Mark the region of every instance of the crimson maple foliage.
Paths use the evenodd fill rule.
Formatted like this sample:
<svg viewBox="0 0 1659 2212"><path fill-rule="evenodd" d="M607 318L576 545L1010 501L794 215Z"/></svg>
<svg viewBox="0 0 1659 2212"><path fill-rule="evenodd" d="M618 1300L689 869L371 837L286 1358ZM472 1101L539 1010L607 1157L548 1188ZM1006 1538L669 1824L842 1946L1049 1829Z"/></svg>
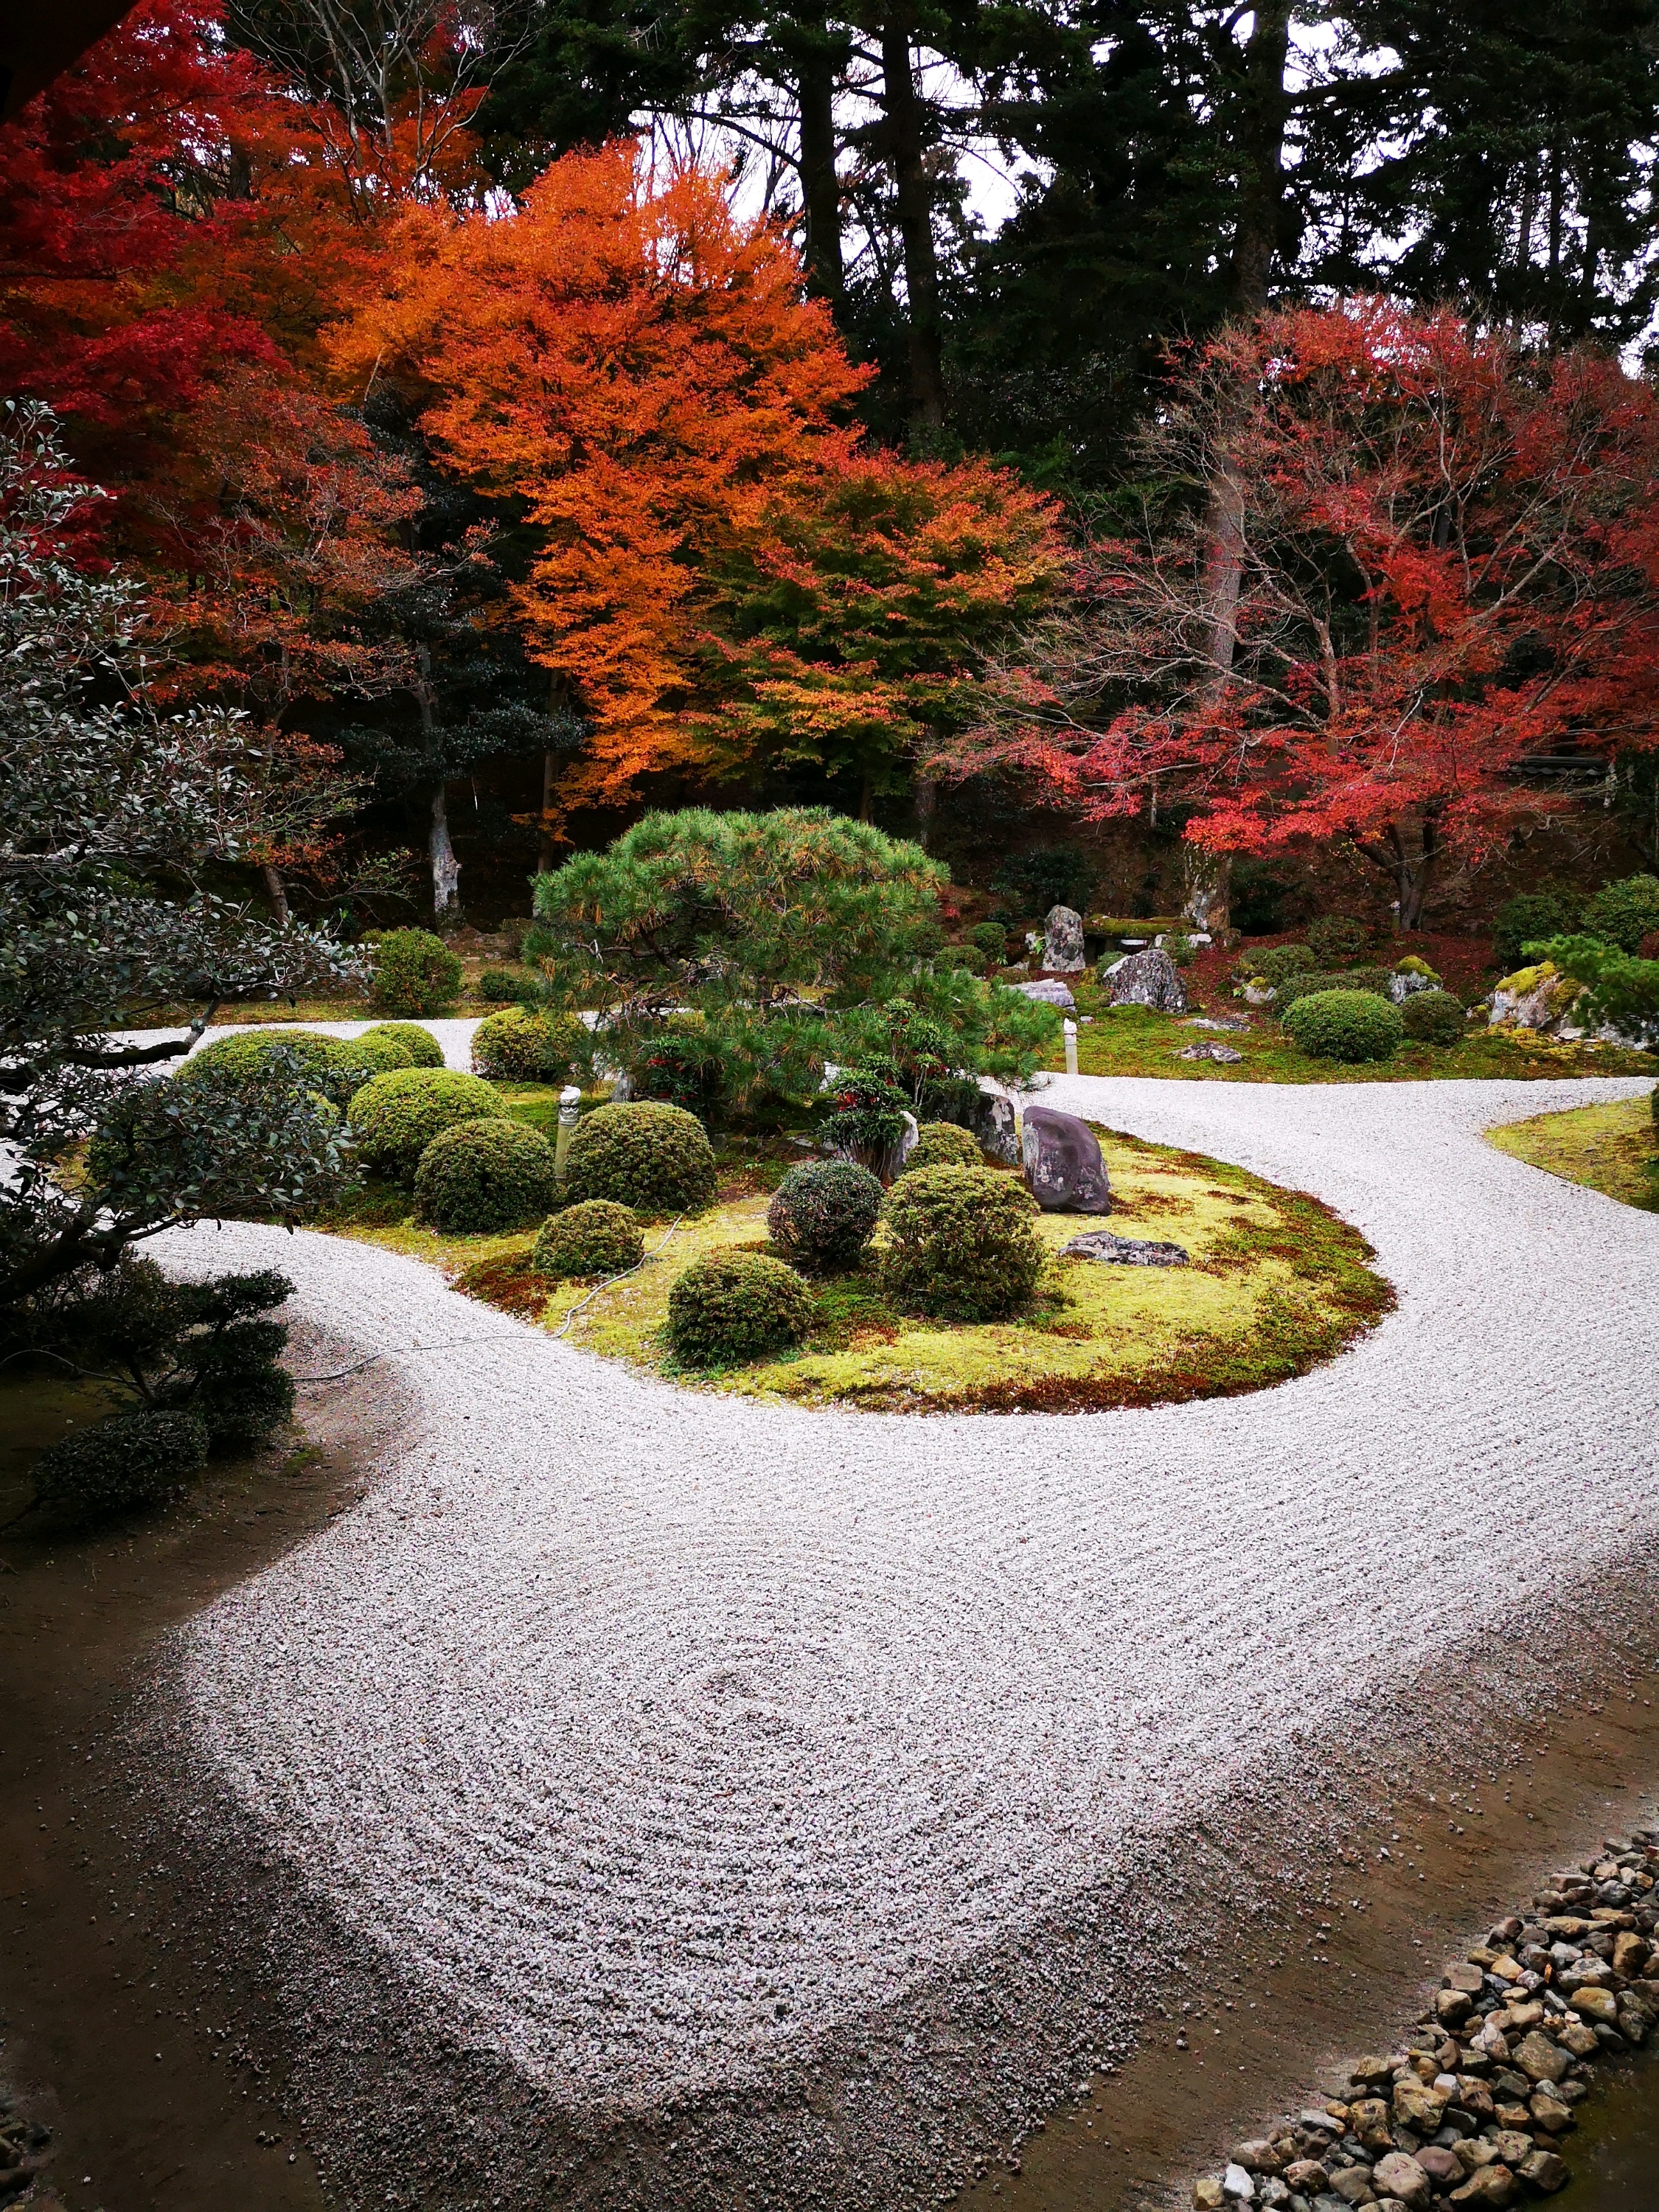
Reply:
<svg viewBox="0 0 1659 2212"><path fill-rule="evenodd" d="M1587 350L1540 359L1508 333L1480 331L1450 313L1419 316L1382 301L1293 311L1224 331L1200 350L1176 386L1144 459L1150 475L1202 494L1201 515L1171 494L1134 537L1093 547L1079 568L1079 603L1027 640L1027 654L1004 672L999 714L955 751L958 769L1012 762L1032 771L1048 796L1097 819L1159 806L1188 810L1186 839L1212 853L1266 853L1345 837L1392 882L1403 927L1418 927L1443 860L1478 866L1517 828L1571 803L1528 769L1540 756L1654 745L1659 418L1650 389ZM1221 550L1209 533L1219 515L1230 533Z"/></svg>

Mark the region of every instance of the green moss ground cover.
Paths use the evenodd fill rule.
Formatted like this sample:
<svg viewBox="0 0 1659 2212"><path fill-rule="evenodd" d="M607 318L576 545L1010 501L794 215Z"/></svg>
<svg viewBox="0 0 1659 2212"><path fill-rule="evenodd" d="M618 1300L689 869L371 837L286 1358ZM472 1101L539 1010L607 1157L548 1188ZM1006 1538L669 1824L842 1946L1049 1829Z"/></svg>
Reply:
<svg viewBox="0 0 1659 2212"><path fill-rule="evenodd" d="M1488 1140L1497 1148L1557 1176L1587 1186L1625 1204L1659 1212L1659 1137L1646 1096L1632 1099L1571 1109L1497 1127L1486 1133Z"/></svg>
<svg viewBox="0 0 1659 2212"><path fill-rule="evenodd" d="M694 1387L811 1405L842 1404L883 1411L1081 1410L1149 1404L1248 1391L1289 1378L1331 1357L1393 1306L1363 1238L1310 1196L1282 1190L1227 1164L1110 1133L1101 1133L1117 1201L1109 1225L1126 1236L1181 1243L1194 1257L1188 1268L1138 1269L1057 1258L1060 1246L1093 1224L1074 1215L1042 1217L1038 1227L1052 1261L1030 1309L1011 1322L965 1325L926 1321L899 1310L884 1291L876 1250L855 1272L810 1283L813 1326L800 1348L711 1374L682 1372L667 1347L665 1329L671 1284L696 1257L722 1250L768 1250L765 1206L787 1166L807 1155L784 1139L724 1148L714 1206L672 1230L664 1222L646 1230L647 1259L637 1273L607 1286L550 1283L530 1271L531 1237L446 1237L412 1223L404 1195L365 1190L343 1231L441 1266L468 1293L555 1330L569 1318L568 1342Z"/></svg>

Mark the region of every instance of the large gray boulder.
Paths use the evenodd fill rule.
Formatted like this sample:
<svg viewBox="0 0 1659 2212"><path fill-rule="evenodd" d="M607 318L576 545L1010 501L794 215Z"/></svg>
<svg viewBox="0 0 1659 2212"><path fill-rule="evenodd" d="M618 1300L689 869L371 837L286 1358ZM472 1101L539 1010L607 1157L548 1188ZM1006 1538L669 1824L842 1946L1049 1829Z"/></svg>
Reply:
<svg viewBox="0 0 1659 2212"><path fill-rule="evenodd" d="M1042 963L1046 970L1064 974L1080 973L1085 965L1084 945L1084 927L1081 915L1064 905L1055 905L1047 915Z"/></svg>
<svg viewBox="0 0 1659 2212"><path fill-rule="evenodd" d="M1155 946L1127 957L1108 973L1103 979L1114 1005L1136 1005L1174 1013L1185 1013L1188 1003L1180 973L1169 952Z"/></svg>
<svg viewBox="0 0 1659 2212"><path fill-rule="evenodd" d="M1067 986L1058 980L1044 977L1033 981L1017 983L1012 987L1022 994L1033 1000L1054 1006L1066 1012L1074 1012L1076 1003L1073 994Z"/></svg>
<svg viewBox="0 0 1659 2212"><path fill-rule="evenodd" d="M969 1131L987 1157L1007 1165L1018 1165L1022 1158L1016 1114L1012 1101L1002 1093L981 1091L971 1111Z"/></svg>
<svg viewBox="0 0 1659 2212"><path fill-rule="evenodd" d="M1021 1148L1025 1182L1042 1210L1104 1214L1111 1211L1110 1180L1096 1138L1082 1119L1052 1109L1031 1106L1023 1115Z"/></svg>
<svg viewBox="0 0 1659 2212"><path fill-rule="evenodd" d="M1128 1239L1105 1231L1094 1231L1072 1239L1061 1248L1060 1256L1090 1260L1112 1264L1146 1267L1184 1266L1189 1264L1189 1255L1184 1248L1170 1242Z"/></svg>

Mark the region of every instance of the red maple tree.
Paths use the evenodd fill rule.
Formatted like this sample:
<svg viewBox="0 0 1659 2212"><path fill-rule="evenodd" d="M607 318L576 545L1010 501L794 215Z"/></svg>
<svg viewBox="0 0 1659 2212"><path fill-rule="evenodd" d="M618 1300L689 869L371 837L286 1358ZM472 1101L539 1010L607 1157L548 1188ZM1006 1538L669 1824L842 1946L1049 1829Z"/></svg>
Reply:
<svg viewBox="0 0 1659 2212"><path fill-rule="evenodd" d="M1076 569L1077 596L1006 658L995 715L952 750L959 773L999 761L1029 769L1046 798L1091 818L1180 809L1188 846L1212 854L1263 854L1343 839L1390 880L1402 929L1418 928L1443 862L1478 865L1516 829L1573 803L1539 765L1655 744L1654 676L1659 663L1659 411L1650 387L1588 350L1539 357L1509 334L1370 300L1282 313L1221 333L1196 352L1174 385L1141 459L1152 491L1133 532L1091 547Z"/></svg>

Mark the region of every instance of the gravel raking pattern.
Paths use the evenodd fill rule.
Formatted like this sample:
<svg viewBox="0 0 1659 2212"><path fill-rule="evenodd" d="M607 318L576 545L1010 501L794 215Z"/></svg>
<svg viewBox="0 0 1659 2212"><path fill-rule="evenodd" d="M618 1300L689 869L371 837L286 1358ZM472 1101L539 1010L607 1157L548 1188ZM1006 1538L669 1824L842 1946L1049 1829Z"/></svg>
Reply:
<svg viewBox="0 0 1659 2212"><path fill-rule="evenodd" d="M449 1292L428 1269L345 1240L240 1226L165 1239L172 1266L278 1265L296 1279L301 1370L350 1356L306 1352L306 1325L369 1358L402 1410L399 1437L362 1505L196 1621L179 1647L178 1680L197 1756L331 1921L388 1960L434 2034L499 2054L561 2112L624 2114L742 2092L821 2039L851 2033L1060 1915L1124 1862L1127 1838L1176 1829L1352 1699L1395 1687L1437 1650L1638 1553L1659 1533L1659 1364L1653 1359L1659 1220L1539 1174L1480 1142L1483 1125L1638 1091L1638 1082L1261 1087L1057 1078L1044 1100L1146 1137L1213 1153L1323 1198L1368 1235L1401 1298L1397 1313L1331 1366L1258 1396L1103 1415L904 1419L746 1404L635 1377ZM1085 1997L1056 1990L1030 2035L1086 2052Z"/></svg>

